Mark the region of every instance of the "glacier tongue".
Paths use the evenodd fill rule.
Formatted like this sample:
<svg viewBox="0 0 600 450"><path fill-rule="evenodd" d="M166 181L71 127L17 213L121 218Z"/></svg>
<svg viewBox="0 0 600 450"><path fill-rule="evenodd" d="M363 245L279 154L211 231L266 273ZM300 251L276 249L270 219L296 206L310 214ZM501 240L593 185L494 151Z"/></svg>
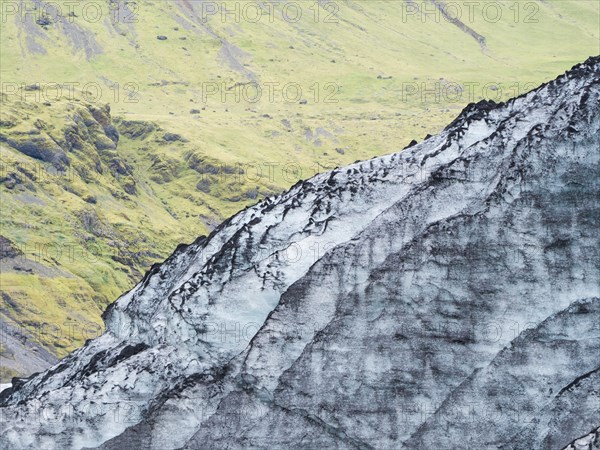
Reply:
<svg viewBox="0 0 600 450"><path fill-rule="evenodd" d="M501 105L485 102L470 106L442 133L404 151L321 174L230 218L210 235L178 249L164 264L155 266L136 287L117 300L104 315L107 331L48 370L1 394L0 444L8 448L291 448L535 448L564 447L600 424L597 389L592 382L600 365L600 257L598 231L600 219L599 161L600 157L600 58L595 57L530 93Z"/></svg>

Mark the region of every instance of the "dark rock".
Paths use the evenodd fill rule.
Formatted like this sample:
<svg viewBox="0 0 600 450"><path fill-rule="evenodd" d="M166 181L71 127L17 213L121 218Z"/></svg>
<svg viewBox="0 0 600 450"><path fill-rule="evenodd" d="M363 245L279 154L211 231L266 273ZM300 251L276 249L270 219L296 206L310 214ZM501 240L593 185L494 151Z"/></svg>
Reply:
<svg viewBox="0 0 600 450"><path fill-rule="evenodd" d="M70 161L63 149L45 134L37 137L9 137L0 133L0 142L4 142L20 152L35 159L53 164L58 169L62 169L70 165Z"/></svg>
<svg viewBox="0 0 600 450"><path fill-rule="evenodd" d="M120 133L125 136L131 139L139 139L143 140L157 128L153 123L145 121L125 120L121 120L117 122L117 125Z"/></svg>
<svg viewBox="0 0 600 450"><path fill-rule="evenodd" d="M0 235L0 259L10 258L14 258L23 255L23 253L14 243L4 236Z"/></svg>
<svg viewBox="0 0 600 450"><path fill-rule="evenodd" d="M204 179L203 179L196 184L196 189L202 192L209 194L211 190L210 182L208 180Z"/></svg>
<svg viewBox="0 0 600 450"><path fill-rule="evenodd" d="M166 142L178 142L176 141L183 142L187 142L189 141L180 135L175 133L173 133L168 132L164 134L162 139Z"/></svg>
<svg viewBox="0 0 600 450"><path fill-rule="evenodd" d="M42 17L37 19L36 22L39 25L44 27L52 24L52 22L48 16L44 16Z"/></svg>
<svg viewBox="0 0 600 450"><path fill-rule="evenodd" d="M407 149L412 147L418 144L418 142L417 141L413 139L404 149Z"/></svg>

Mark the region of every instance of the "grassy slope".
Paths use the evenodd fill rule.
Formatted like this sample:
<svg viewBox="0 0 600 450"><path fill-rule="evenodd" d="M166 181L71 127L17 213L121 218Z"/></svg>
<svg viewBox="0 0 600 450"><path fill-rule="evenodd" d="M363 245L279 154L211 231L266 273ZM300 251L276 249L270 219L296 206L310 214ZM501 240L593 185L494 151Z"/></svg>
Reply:
<svg viewBox="0 0 600 450"><path fill-rule="evenodd" d="M465 94L459 100L403 95L405 83L425 84L432 89L436 83L501 83L501 91L486 91L493 99L506 99L552 78L588 56L599 53L599 3L594 1L549 1L537 3L536 23L523 23L527 12L520 2L520 20L515 22L511 2L503 2L503 18L495 24L485 20L477 7L474 21L465 23L487 40L483 51L475 39L445 20L402 19L402 1L341 1L336 24L314 19L306 1L303 19L297 23L282 21L278 8L274 22L265 17L259 23L223 21L217 16L205 23L198 17L199 7L192 13L184 1L140 2L136 23L87 22L78 16L70 27L57 23L46 27L13 18L2 22L2 62L0 72L2 83L97 83L104 88L100 102L111 104L113 118L150 122L158 128L143 139L130 139L122 134L116 151L120 159L131 166L137 192L125 194L123 182L102 164L103 172L87 183L77 171L99 157L90 146L85 152L69 153L73 169L71 177L49 176L32 180L21 172L22 183L15 187L1 186L2 218L0 233L30 253L26 259L53 270L50 274L35 265L30 272L2 266L2 289L11 296L0 314L34 330L45 323L61 326L61 333L41 335L40 342L60 357L90 337L81 332L68 333L69 324L100 324L99 313L124 290L128 289L149 265L166 257L179 242L189 242L238 210L257 201L251 193L258 187L259 197L288 188L296 179L309 177L318 171L401 149L412 140L437 132L471 100L478 100L487 94L479 87L473 99ZM31 93L21 103L18 95L3 97L2 119L10 118L17 125L0 129L6 137L35 128L34 122L40 118L51 132L59 135L78 109L87 107L79 90L73 99L35 99ZM260 82L299 83L308 103L285 102L279 93L271 103L265 93L258 103L221 101L219 94L202 102L203 82L226 83L227 88L252 79ZM261 164L262 176L246 165L247 176L198 174L185 157L191 153L213 165ZM36 162L5 144L0 144L4 176L18 171L15 162ZM48 243L74 249L74 256L44 254L41 258L31 254L37 245ZM322 101L327 81L337 84L336 103ZM137 102L127 101L123 86L134 82L139 89ZM162 138L165 132L181 134L187 141L166 143ZM283 173L280 168L288 163L301 168L301 173ZM309 89L315 82L320 83L320 102ZM157 180L166 169L174 174L168 182ZM120 83L118 101L108 83ZM224 47L241 56L224 57ZM44 51L31 51L32 38ZM271 177L267 164L279 164ZM90 53L78 48L86 45L98 51ZM82 217L95 218L86 228ZM204 192L195 186L205 179ZM319 127L329 133L317 136Z"/></svg>

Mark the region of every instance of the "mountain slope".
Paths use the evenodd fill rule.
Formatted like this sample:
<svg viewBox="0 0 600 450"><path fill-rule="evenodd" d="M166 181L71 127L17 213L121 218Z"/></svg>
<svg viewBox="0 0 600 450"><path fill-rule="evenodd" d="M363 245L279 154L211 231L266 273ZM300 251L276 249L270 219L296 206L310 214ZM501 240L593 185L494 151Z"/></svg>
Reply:
<svg viewBox="0 0 600 450"><path fill-rule="evenodd" d="M570 420L556 407L588 393L591 413L598 395L584 383L598 368L599 339L596 320L600 295L598 229L599 222L600 58L595 57L526 95L500 105L484 102L470 106L440 134L404 151L319 175L230 218L207 237L179 248L164 264L155 266L137 286L108 308L104 316L107 331L44 373L22 381L2 395L2 443L9 448L77 448L103 445L107 448L201 448L208 440L213 448L316 448L388 448L400 445L451 448L473 441L482 449L511 444L513 435L521 435L529 448L540 448L547 436L542 421L562 421L566 426L555 428L550 441L565 445L590 431L592 424ZM527 413L539 418L540 428L502 416L489 434L489 427L476 420L465 434L452 420L443 428L430 417L452 404L465 404L485 391L495 409L518 397ZM548 350L557 357L540 363ZM35 421L41 412L53 420ZM498 379L512 384L495 389Z"/></svg>
<svg viewBox="0 0 600 450"><path fill-rule="evenodd" d="M475 2L383 1L277 2L271 14L265 6L260 20L253 20L253 0L240 2L84 0L73 3L23 0L3 3L0 31L2 102L0 113L0 191L3 213L0 222L0 235L22 254L2 259L0 281L3 297L0 320L7 332L27 342L23 347L7 340L0 350L0 380L42 369L103 331L100 312L122 292L132 288L149 266L165 258L179 242L192 242L198 235L210 233L224 219L261 199L282 192L300 180L356 161L398 151L413 141L438 132L469 103L485 99L504 101L551 79L588 55L600 53L599 3L592 1ZM462 19L452 21L442 13L454 13L457 4ZM496 21L493 4L500 5L502 15ZM301 6L302 18L294 20L294 8Z"/></svg>

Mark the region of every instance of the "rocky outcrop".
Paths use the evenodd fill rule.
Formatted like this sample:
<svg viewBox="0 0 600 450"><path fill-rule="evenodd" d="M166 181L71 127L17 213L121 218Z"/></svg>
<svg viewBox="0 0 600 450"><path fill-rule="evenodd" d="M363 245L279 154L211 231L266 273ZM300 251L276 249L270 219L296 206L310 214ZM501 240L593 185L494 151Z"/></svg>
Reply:
<svg viewBox="0 0 600 450"><path fill-rule="evenodd" d="M127 193L133 195L137 192L136 183L133 177L133 168L122 158L117 149L120 136L119 132L111 116L109 105L99 106L89 104L85 107L76 107L71 115L73 119L63 129L64 138L63 142L65 147L70 151L78 153L79 160L86 161L85 168L90 167L91 171L80 167L81 174L86 181L94 177L89 172L103 173L106 167Z"/></svg>
<svg viewBox="0 0 600 450"><path fill-rule="evenodd" d="M70 164L70 161L64 150L45 132L37 130L32 130L29 132L11 132L10 134L0 133L0 141L20 152L34 159L51 164L58 169L62 170Z"/></svg>
<svg viewBox="0 0 600 450"><path fill-rule="evenodd" d="M15 258L19 256L23 255L22 250L13 242L4 236L0 235L0 260L7 258Z"/></svg>
<svg viewBox="0 0 600 450"><path fill-rule="evenodd" d="M131 139L138 139L143 140L154 131L157 129L157 126L151 122L144 121L128 120L118 119L115 121L120 132L120 133Z"/></svg>
<svg viewBox="0 0 600 450"><path fill-rule="evenodd" d="M597 426L598 321L600 290L600 188L597 181L600 161L600 58L592 58L552 82L505 104L482 103L470 106L440 134L399 153L337 169L298 184L286 193L263 201L224 222L209 236L177 249L167 261L152 268L135 288L121 297L105 313L106 332L53 367L3 394L0 443L9 448L207 448L321 448L544 448L565 446ZM38 421L40 412L52 414L53 420Z"/></svg>
<svg viewBox="0 0 600 450"><path fill-rule="evenodd" d="M111 118L109 104L101 107L90 104L86 106L70 104L67 109L67 123L61 130L55 129L39 120L34 123L35 128L28 131L19 131L7 126L0 134L0 140L21 153L37 160L54 165L57 169L62 170L69 166L71 161L68 155L73 152L79 152L80 159L87 160L96 171L102 171L101 165L104 161L114 173L123 173L127 172L116 151L119 138L119 133Z"/></svg>

